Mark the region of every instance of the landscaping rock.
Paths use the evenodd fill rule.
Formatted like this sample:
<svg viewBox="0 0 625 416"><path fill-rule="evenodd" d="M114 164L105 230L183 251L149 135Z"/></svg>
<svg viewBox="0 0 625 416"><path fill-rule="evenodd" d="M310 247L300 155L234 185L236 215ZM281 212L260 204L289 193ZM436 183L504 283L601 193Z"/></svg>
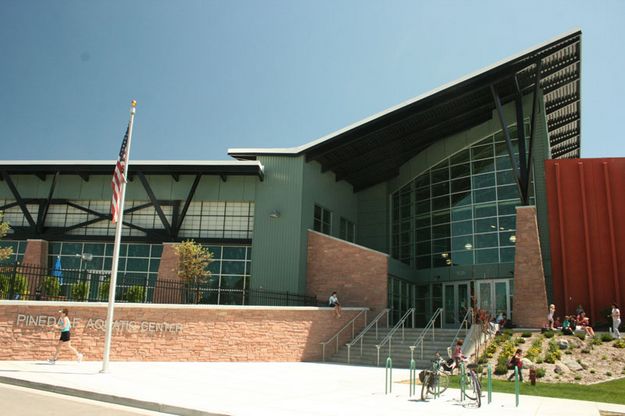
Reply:
<svg viewBox="0 0 625 416"><path fill-rule="evenodd" d="M554 370L554 372L560 375L564 374L564 373L568 372L568 368L559 365L555 365Z"/></svg>
<svg viewBox="0 0 625 416"><path fill-rule="evenodd" d="M562 339L558 341L558 345L560 349L565 350L569 348L569 344L568 340Z"/></svg>
<svg viewBox="0 0 625 416"><path fill-rule="evenodd" d="M529 359L527 358L522 358L523 368L531 368L529 367L535 364Z"/></svg>
<svg viewBox="0 0 625 416"><path fill-rule="evenodd" d="M572 371L582 371L583 367L576 361L572 359L568 358L564 358L563 360L562 358L562 363Z"/></svg>

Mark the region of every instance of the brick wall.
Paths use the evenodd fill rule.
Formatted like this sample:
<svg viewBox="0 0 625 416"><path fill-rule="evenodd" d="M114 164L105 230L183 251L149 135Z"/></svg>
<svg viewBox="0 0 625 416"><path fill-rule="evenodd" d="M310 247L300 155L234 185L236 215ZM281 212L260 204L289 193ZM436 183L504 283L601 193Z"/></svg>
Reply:
<svg viewBox="0 0 625 416"><path fill-rule="evenodd" d="M368 307L375 313L387 307L388 265L388 256L383 253L373 250L313 231L309 230L308 235L307 280L307 293L312 296L316 295L321 302L326 302L333 291L337 291L339 299L343 306L361 306Z"/></svg>
<svg viewBox="0 0 625 416"><path fill-rule="evenodd" d="M531 206L516 208L516 229L514 287L513 314L513 320L519 327L540 328L546 323L548 310L545 280L536 215L536 208Z"/></svg>
<svg viewBox="0 0 625 416"><path fill-rule="evenodd" d="M170 287L165 286L164 280L169 281L179 281L178 272L178 262L179 258L175 249L176 243L163 243L163 248L160 260L156 286L154 292L154 302L159 303L174 303L178 304L182 303L182 293L174 294Z"/></svg>
<svg viewBox="0 0 625 416"><path fill-rule="evenodd" d="M48 263L48 241L44 240L36 239L28 239L22 262L22 264L30 265L40 267L47 267Z"/></svg>
<svg viewBox="0 0 625 416"><path fill-rule="evenodd" d="M300 307L250 307L203 305L157 305L117 304L115 310L115 321L135 321L132 330L118 330L113 333L110 360L129 361L312 361L321 360L321 342L326 341L362 310L357 308L346 309L341 319L335 318L333 310L328 308ZM10 301L0 301L0 337L2 344L0 351L0 360L42 360L50 358L60 334L48 325L47 316L57 317L59 308L69 307L71 319L79 318L72 330L72 344L85 355L85 360L101 360L104 346L103 322L106 317L107 305L103 303L73 303ZM153 327L165 323L182 325L178 332L149 331L151 322ZM41 326L17 323L19 314L23 317L42 317ZM72 355L66 348L59 359L73 359ZM358 318L357 331L364 326L364 320Z"/></svg>

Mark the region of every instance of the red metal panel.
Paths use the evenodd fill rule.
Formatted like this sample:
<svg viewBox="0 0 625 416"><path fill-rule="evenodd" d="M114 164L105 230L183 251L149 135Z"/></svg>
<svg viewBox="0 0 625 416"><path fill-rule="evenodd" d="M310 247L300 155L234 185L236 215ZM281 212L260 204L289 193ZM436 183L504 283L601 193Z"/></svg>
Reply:
<svg viewBox="0 0 625 416"><path fill-rule="evenodd" d="M606 321L603 311L613 302L620 303L625 297L625 284L621 283L622 277L618 273L625 270L625 240L618 237L625 236L625 158L600 159L547 160L545 166L552 263L553 299L562 314L572 314L578 304L582 304L594 322Z"/></svg>

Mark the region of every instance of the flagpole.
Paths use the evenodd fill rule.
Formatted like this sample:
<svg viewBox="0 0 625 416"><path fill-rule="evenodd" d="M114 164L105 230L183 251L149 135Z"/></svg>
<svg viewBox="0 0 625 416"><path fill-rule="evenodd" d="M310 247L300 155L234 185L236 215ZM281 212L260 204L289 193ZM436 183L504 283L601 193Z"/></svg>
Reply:
<svg viewBox="0 0 625 416"><path fill-rule="evenodd" d="M120 245L121 241L124 208L126 187L126 180L122 180L118 217L116 225L116 230L112 262L111 279L110 277L108 304L105 328L105 342L103 358L103 365L100 372L104 373L108 372L109 359L114 315L114 308L119 258ZM126 162L124 168L124 178L127 178L129 163L130 150L135 112L136 102L134 99L131 103L130 118L128 129L128 137L126 153Z"/></svg>

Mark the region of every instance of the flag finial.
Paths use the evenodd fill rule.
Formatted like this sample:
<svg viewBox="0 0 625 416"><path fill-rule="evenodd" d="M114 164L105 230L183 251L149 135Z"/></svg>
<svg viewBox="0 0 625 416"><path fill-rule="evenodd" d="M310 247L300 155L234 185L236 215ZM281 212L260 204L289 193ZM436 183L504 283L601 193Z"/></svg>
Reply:
<svg viewBox="0 0 625 416"><path fill-rule="evenodd" d="M132 100L131 103L131 105L133 108L136 107L137 102L136 100Z"/></svg>

